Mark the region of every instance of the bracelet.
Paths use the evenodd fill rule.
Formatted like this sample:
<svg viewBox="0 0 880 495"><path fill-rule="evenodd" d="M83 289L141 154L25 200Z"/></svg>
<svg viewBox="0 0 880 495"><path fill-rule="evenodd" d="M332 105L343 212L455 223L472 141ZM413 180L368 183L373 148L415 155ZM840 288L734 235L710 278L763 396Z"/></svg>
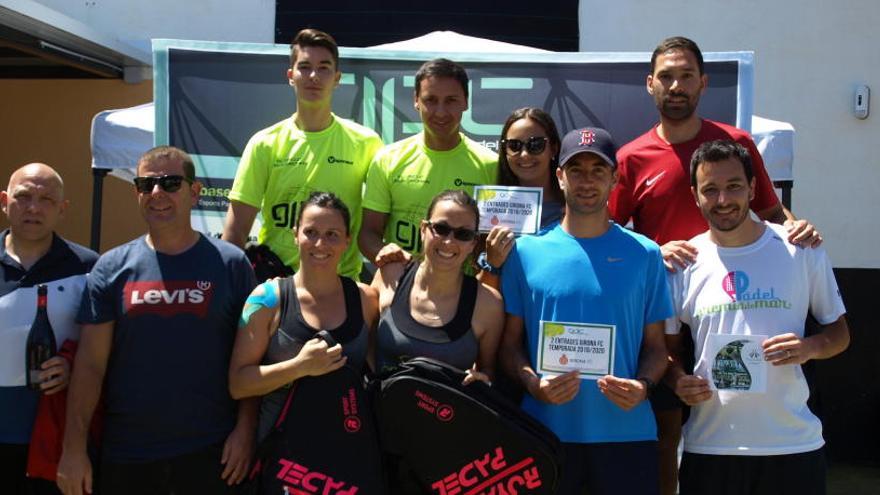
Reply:
<svg viewBox="0 0 880 495"><path fill-rule="evenodd" d="M656 387L656 383L648 377L643 376L635 379L644 383L646 388L646 399L648 399L652 396L653 392Z"/></svg>
<svg viewBox="0 0 880 495"><path fill-rule="evenodd" d="M500 275L500 268L493 267L488 261L487 252L483 250L479 255L476 261L477 266L482 270L486 272L497 276Z"/></svg>

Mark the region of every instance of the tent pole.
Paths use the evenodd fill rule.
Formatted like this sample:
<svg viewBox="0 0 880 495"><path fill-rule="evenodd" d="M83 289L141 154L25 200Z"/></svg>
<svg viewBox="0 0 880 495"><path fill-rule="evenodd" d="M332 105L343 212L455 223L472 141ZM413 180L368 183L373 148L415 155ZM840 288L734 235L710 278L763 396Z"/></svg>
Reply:
<svg viewBox="0 0 880 495"><path fill-rule="evenodd" d="M102 205L103 183L104 177L108 174L108 169L93 168L93 187L92 204L91 233L90 248L94 251L99 252L100 248L100 241L102 213Z"/></svg>

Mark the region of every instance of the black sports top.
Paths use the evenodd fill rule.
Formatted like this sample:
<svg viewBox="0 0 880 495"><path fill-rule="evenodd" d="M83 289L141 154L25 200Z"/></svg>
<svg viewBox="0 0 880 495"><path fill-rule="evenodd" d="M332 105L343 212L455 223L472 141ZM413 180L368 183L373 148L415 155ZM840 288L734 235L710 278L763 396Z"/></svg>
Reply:
<svg viewBox="0 0 880 495"><path fill-rule="evenodd" d="M377 366L379 371L397 364L413 357L430 357L461 369L469 369L478 357L479 345L471 324L472 317L477 295L478 283L474 277L465 275L463 280L455 316L448 324L438 327L431 327L419 323L411 316L410 295L418 267L418 263L411 263L405 270L400 280L391 305L382 312L377 331Z"/></svg>

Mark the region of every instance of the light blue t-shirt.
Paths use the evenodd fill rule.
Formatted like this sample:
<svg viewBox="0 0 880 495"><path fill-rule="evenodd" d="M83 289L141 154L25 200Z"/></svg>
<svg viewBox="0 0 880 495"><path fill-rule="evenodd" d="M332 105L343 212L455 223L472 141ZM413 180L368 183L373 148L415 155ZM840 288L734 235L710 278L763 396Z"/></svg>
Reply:
<svg viewBox="0 0 880 495"><path fill-rule="evenodd" d="M673 312L659 246L647 238L612 223L607 233L595 238L574 238L557 225L543 236L526 236L519 238L503 268L502 287L506 312L524 319L530 364L536 365L539 324L541 320L572 323L611 324L616 326L613 375L622 378L636 378L644 326L649 323L663 321ZM526 394L523 408L553 430L563 442L582 443L641 441L657 439L655 421L649 402L645 401L629 411L624 411L601 394L594 380L583 380L578 395L571 401L562 405L548 405Z"/></svg>

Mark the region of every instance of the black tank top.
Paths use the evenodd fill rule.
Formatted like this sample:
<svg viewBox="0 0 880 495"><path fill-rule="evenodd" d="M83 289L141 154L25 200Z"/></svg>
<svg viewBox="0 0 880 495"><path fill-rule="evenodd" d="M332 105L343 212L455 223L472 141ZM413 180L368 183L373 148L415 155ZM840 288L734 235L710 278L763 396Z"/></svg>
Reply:
<svg viewBox="0 0 880 495"><path fill-rule="evenodd" d="M465 275L463 280L455 315L449 323L440 327L431 327L418 323L411 315L410 296L418 266L415 262L406 268L400 280L391 305L382 312L377 331L377 366L379 370L394 366L412 357L430 357L461 369L469 369L478 357L479 344L472 328L471 322L477 295L478 284L475 278Z"/></svg>
<svg viewBox="0 0 880 495"><path fill-rule="evenodd" d="M288 360L296 356L307 341L312 339L321 329L316 329L307 324L303 317L292 276L279 279L280 299L280 320L279 329L271 336L262 364L271 364ZM341 325L333 329L326 329L343 348L342 352L348 359L346 364L356 370L362 370L366 359L368 336L368 330L364 322L359 289L354 281L346 277L340 277L343 288L346 319ZM266 437L277 418L286 399L290 384L266 394L262 399L258 432L258 439Z"/></svg>

